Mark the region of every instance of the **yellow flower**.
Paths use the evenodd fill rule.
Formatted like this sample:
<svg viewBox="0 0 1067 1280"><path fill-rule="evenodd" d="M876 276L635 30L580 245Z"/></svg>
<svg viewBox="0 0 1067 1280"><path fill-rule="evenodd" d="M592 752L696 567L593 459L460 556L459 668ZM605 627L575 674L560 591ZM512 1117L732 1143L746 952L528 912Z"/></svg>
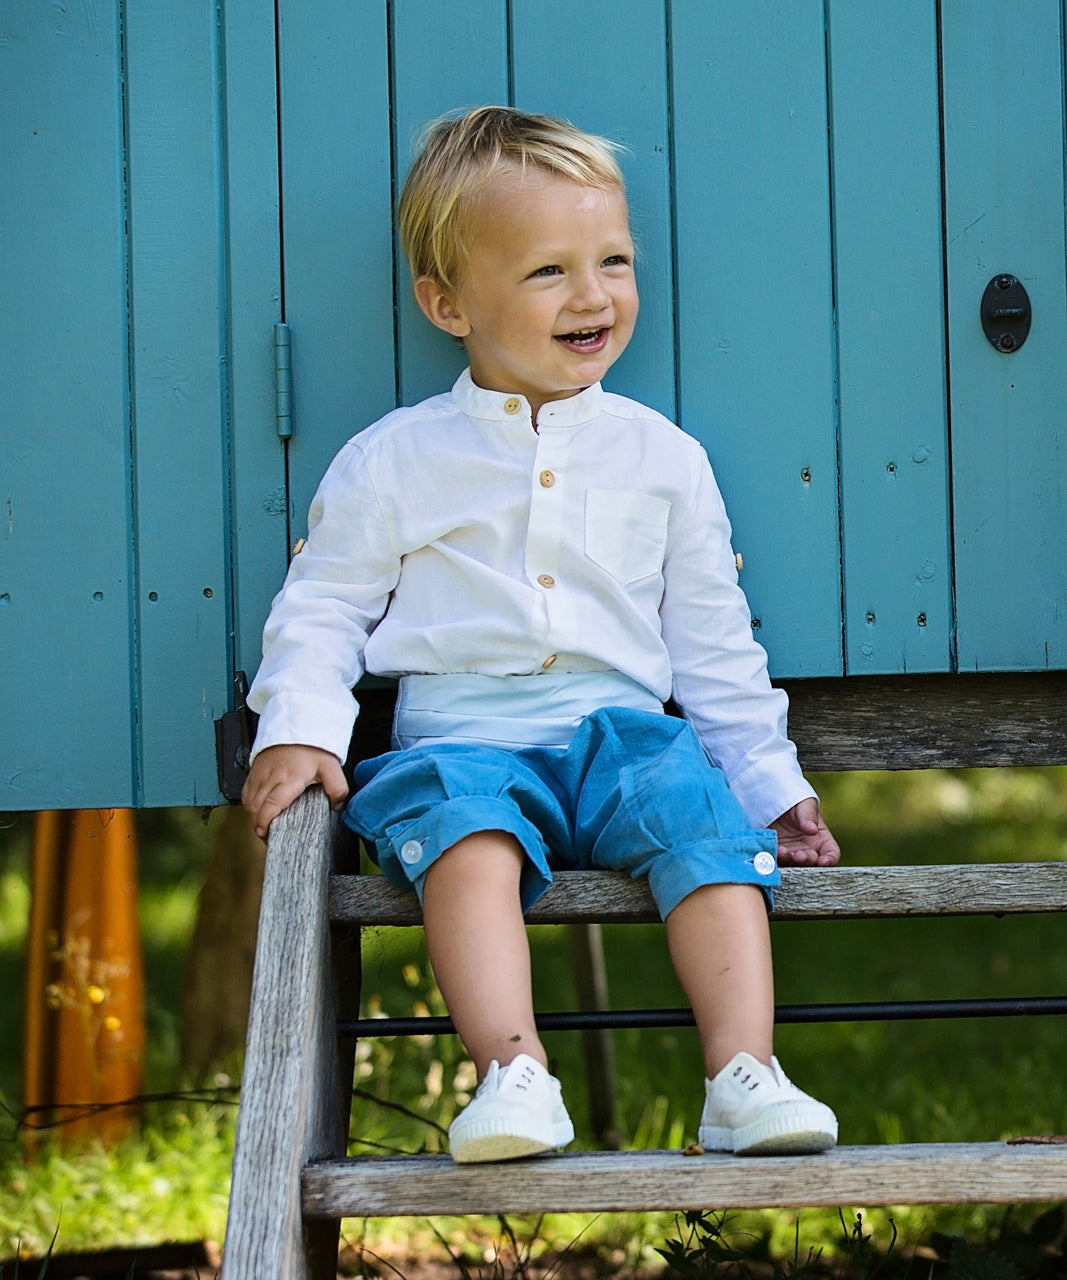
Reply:
<svg viewBox="0 0 1067 1280"><path fill-rule="evenodd" d="M116 1032L120 1030L122 1026L122 1022L120 1018L114 1015L109 1015L104 1018L103 1023L104 1028L111 1032Z"/></svg>
<svg viewBox="0 0 1067 1280"><path fill-rule="evenodd" d="M99 1005L103 1003L106 997L105 991L100 987L96 985L90 985L87 989L87 997L90 1003L94 1005Z"/></svg>

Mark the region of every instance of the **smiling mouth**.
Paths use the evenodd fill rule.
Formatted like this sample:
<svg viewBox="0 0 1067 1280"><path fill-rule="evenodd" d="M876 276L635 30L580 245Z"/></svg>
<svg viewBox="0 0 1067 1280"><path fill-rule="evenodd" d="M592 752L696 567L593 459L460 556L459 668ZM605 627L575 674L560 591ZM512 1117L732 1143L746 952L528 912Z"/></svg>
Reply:
<svg viewBox="0 0 1067 1280"><path fill-rule="evenodd" d="M581 349L597 349L604 341L609 331L606 326L593 329L585 329L555 336L557 341L574 348Z"/></svg>

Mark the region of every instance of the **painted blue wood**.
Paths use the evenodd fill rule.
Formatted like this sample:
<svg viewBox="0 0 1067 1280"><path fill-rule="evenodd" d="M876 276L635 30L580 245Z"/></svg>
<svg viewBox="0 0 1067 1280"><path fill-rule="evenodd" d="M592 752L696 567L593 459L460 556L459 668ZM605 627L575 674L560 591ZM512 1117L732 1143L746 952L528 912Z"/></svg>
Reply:
<svg viewBox="0 0 1067 1280"><path fill-rule="evenodd" d="M282 186L284 241L284 317L292 331L293 380L293 438L288 447L291 536L294 540L305 533L307 510L317 484L336 451L356 430L395 406L389 90L386 5L347 4L346 0L282 0L279 6Z"/></svg>
<svg viewBox="0 0 1067 1280"><path fill-rule="evenodd" d="M232 588L230 611L234 632L235 666L251 675L259 663L263 622L288 560L288 544L285 451L275 431L272 336L274 323L281 319L281 242L274 14L257 0L228 0L222 10L224 73L222 81L226 130L224 215L228 250L227 307L230 380L224 440L229 464L229 492L232 514L230 557Z"/></svg>
<svg viewBox="0 0 1067 1280"><path fill-rule="evenodd" d="M133 478L136 581L135 624L138 646L137 746L140 760L139 803L152 806L214 802L218 791L213 758L213 722L229 705L232 664L228 610L228 466L220 424L225 421L226 325L221 139L218 93L221 53L214 5L178 0L129 7L126 37L133 414Z"/></svg>
<svg viewBox="0 0 1067 1280"><path fill-rule="evenodd" d="M1067 467L1063 426L1067 394L1064 217L1063 54L1062 7L1058 0L1041 0L1005 7L959 0L943 12L946 206L951 364L951 418L959 669L964 670L1062 668L1067 662L1067 524L1064 519ZM1025 346L1013 355L1001 355L988 343L979 324L979 303L989 279L1006 271L1023 281L1033 304L1033 326Z"/></svg>
<svg viewBox="0 0 1067 1280"><path fill-rule="evenodd" d="M680 422L707 446L733 521L735 549L743 556L742 579L775 675L833 675L842 671L835 385L823 5L820 0L799 0L784 6L675 3L671 10L670 70L672 99Z"/></svg>
<svg viewBox="0 0 1067 1280"><path fill-rule="evenodd" d="M902 0L891 14L872 0L801 0L776 7L634 0L612 6L609 30L555 0L401 0L389 6L281 0L277 12L255 0L67 8L10 0L0 50L6 181L0 188L4 431L0 441L0 642L4 647L0 806L10 808L213 802L212 718L228 704L233 666L256 667L261 625L321 472L344 439L392 406L442 389L462 364L462 354L418 316L392 239L391 208L418 126L442 113L493 100L556 113L624 142L644 304L637 335L609 383L674 415L708 447L731 512L747 590L776 675L951 669L954 621L961 670L1067 666L1067 529L1062 518L1065 288L1062 4L1049 0L1008 8ZM1018 355L998 355L978 327L978 302L990 276L1017 273L1034 300L1034 329ZM272 328L282 318L293 330L295 435L287 450L274 427Z"/></svg>
<svg viewBox="0 0 1067 1280"><path fill-rule="evenodd" d="M509 38L506 0L407 0L392 7L393 122L394 161L397 197L417 151L420 136L427 125L446 114L481 105L509 103ZM411 404L449 388L466 363L461 347L432 326L422 315L413 299L409 269L397 244L396 251L398 331L398 403Z"/></svg>
<svg viewBox="0 0 1067 1280"><path fill-rule="evenodd" d="M0 258L3 262L4 305L0 309L0 398L4 406L0 459L0 703L0 809L133 803L131 587L129 436L121 82L118 73L120 36L114 6L52 6L33 0L11 0L4 8L0 60L0 116L3 122L4 177L0 185Z"/></svg>
<svg viewBox="0 0 1067 1280"><path fill-rule="evenodd" d="M576 18L575 6L567 0L511 0L514 106L567 118L580 127L612 139L627 148L620 158L627 182L633 232L640 251L637 273L642 308L633 340L608 377L606 386L649 404L673 419L676 415L674 325L667 80L667 34L663 0L635 0L611 6L609 23L603 24L600 15Z"/></svg>
<svg viewBox="0 0 1067 1280"><path fill-rule="evenodd" d="M840 0L830 6L832 144L846 668L852 674L951 670L953 657L952 573L949 512L945 334L940 185L940 127L936 13L926 0L900 0L890 8L873 0Z"/></svg>

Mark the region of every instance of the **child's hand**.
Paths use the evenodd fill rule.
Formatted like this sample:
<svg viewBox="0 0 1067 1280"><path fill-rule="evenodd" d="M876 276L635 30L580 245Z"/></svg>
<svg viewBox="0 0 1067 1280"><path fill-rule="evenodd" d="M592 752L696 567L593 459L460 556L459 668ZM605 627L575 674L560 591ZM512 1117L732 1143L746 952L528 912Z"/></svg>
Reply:
<svg viewBox="0 0 1067 1280"><path fill-rule="evenodd" d="M242 792L242 804L248 813L259 837L266 838L271 821L310 786L318 782L322 785L334 810L340 810L350 791L339 760L331 752L310 746L285 744L266 748L255 757Z"/></svg>
<svg viewBox="0 0 1067 1280"><path fill-rule="evenodd" d="M780 866L834 866L840 861L840 848L822 817L817 800L807 797L770 824L778 835L778 861Z"/></svg>

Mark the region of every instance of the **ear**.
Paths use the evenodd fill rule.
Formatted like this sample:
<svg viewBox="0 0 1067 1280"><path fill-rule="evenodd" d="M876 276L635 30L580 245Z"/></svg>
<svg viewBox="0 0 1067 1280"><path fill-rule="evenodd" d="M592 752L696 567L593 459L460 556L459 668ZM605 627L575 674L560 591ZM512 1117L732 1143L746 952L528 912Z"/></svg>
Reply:
<svg viewBox="0 0 1067 1280"><path fill-rule="evenodd" d="M461 339L470 333L471 327L465 318L461 309L452 297L444 292L440 283L431 276L421 276L414 282L414 294L420 308L426 317L437 327L457 338Z"/></svg>

